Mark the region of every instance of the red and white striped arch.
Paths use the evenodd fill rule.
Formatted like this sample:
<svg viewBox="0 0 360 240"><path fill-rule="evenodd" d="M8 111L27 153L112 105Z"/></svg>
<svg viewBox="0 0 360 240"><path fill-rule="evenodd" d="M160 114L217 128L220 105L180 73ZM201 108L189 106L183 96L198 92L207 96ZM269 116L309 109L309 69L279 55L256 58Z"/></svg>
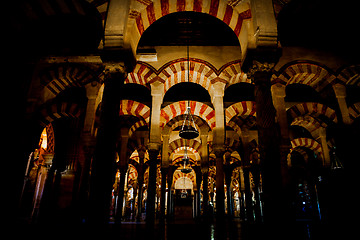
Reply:
<svg viewBox="0 0 360 240"><path fill-rule="evenodd" d="M195 139L187 140L188 139L179 138L173 141L169 144L169 149L170 153L180 148L181 147L188 146L186 147L191 148L193 149L197 152L199 151L201 144L201 142L200 142Z"/></svg>
<svg viewBox="0 0 360 240"><path fill-rule="evenodd" d="M242 31L242 26L245 19L250 19L251 17L250 5L247 3L238 3L243 5L236 8L236 9L229 5L228 6L228 1L224 0L155 0L143 10L140 13L136 18L132 32L133 36L132 42L131 42L133 50L135 50L142 34L150 25L163 16L177 12L190 11L206 13L221 20L231 28L239 39L242 41L242 35L244 35L246 31ZM240 14L237 9L242 9Z"/></svg>
<svg viewBox="0 0 360 240"><path fill-rule="evenodd" d="M291 141L292 148L291 151L296 148L299 147L304 147L312 150L321 158L323 158L323 153L321 144L316 141L316 140L308 138L296 138Z"/></svg>
<svg viewBox="0 0 360 240"><path fill-rule="evenodd" d="M306 115L310 115L316 117L320 115L323 115L334 122L337 123L337 118L335 110L334 110L323 104L315 102L307 102L303 103L297 104L288 109L287 112L292 119L294 119L300 116Z"/></svg>
<svg viewBox="0 0 360 240"><path fill-rule="evenodd" d="M328 70L321 66L313 63L296 63L287 67L283 70L279 76L273 75L272 78L272 84L279 82L287 85L292 84L302 84L310 86L316 90L316 91L320 91L329 84L333 83L336 78L336 76Z"/></svg>
<svg viewBox="0 0 360 240"><path fill-rule="evenodd" d="M321 127L327 127L327 124L321 121L315 120L317 119L309 115L303 115L305 116L300 116L295 118L292 122L291 125L296 125L304 128L309 131L314 138L318 138L318 134L316 130L320 128Z"/></svg>
<svg viewBox="0 0 360 240"><path fill-rule="evenodd" d="M225 79L228 84L227 86L238 83L247 83L252 84L251 79L247 78L247 76L241 69L241 62L239 61L234 61L236 62L232 62L225 67L226 68L221 69L219 76L220 79Z"/></svg>
<svg viewBox="0 0 360 240"><path fill-rule="evenodd" d="M352 105L347 109L349 109L349 113L351 121L353 121L357 118L360 117L360 102L358 102Z"/></svg>
<svg viewBox="0 0 360 240"><path fill-rule="evenodd" d="M147 84L151 82L156 79L157 79L157 75L155 71L152 68L141 62L138 62L132 72L128 74L127 78L125 79L125 83L133 83L142 85L147 86Z"/></svg>
<svg viewBox="0 0 360 240"><path fill-rule="evenodd" d="M203 103L194 101L190 101L190 106L191 114L195 115L201 118L206 121L209 125L212 130L216 125L215 120L215 111L209 106ZM161 110L160 121L160 127L164 127L169 121L175 117L176 117L185 113L187 106L187 101L180 101L171 104L165 107Z"/></svg>
<svg viewBox="0 0 360 240"><path fill-rule="evenodd" d="M79 118L82 112L84 112L84 109L79 106L78 104L69 102L56 102L52 104L42 108L40 111L40 125L44 127L45 127L50 123L57 119L63 118L66 117L75 118Z"/></svg>
<svg viewBox="0 0 360 240"><path fill-rule="evenodd" d="M338 75L338 79L347 85L353 85L360 86L360 64L356 64L358 65L352 65L343 69Z"/></svg>
<svg viewBox="0 0 360 240"><path fill-rule="evenodd" d="M131 100L121 100L120 104L120 108L119 115L131 115L139 117L144 120L147 124L149 124L150 116L150 108L147 106L139 102Z"/></svg>
<svg viewBox="0 0 360 240"><path fill-rule="evenodd" d="M225 110L226 124L229 124L230 120L234 117L240 115L240 116L247 115L256 116L256 113L255 102L251 101L243 101L231 105Z"/></svg>
<svg viewBox="0 0 360 240"><path fill-rule="evenodd" d="M170 88L175 85L179 83L188 81L193 83L197 83L209 91L211 83L211 80L217 77L217 75L214 70L204 63L191 60L188 68L187 60L176 62L170 65L161 71L159 75L160 79L164 80L164 93ZM187 75L189 72L189 79L187 79ZM190 73L188 69L190 67Z"/></svg>
<svg viewBox="0 0 360 240"><path fill-rule="evenodd" d="M196 179L195 172L194 170L189 173L184 173L179 170L175 170L173 177L173 187L175 183L178 179L183 178L189 178L192 182L194 187L196 183Z"/></svg>

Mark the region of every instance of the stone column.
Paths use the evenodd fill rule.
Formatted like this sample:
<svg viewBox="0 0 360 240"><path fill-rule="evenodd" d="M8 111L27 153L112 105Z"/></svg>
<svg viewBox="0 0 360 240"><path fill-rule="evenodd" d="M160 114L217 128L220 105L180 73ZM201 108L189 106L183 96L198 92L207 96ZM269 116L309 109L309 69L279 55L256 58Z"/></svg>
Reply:
<svg viewBox="0 0 360 240"><path fill-rule="evenodd" d="M161 168L162 181L161 182L161 187L160 210L160 216L161 220L163 220L165 219L165 215L166 191L166 186L167 180L166 178L168 174L168 168Z"/></svg>
<svg viewBox="0 0 360 240"><path fill-rule="evenodd" d="M227 195L227 215L230 217L234 216L233 215L233 202L231 188L231 179L232 175L233 167L229 165L231 154L230 152L227 152L224 154L225 156L226 165L224 166L225 172L225 181L227 188L226 197Z"/></svg>
<svg viewBox="0 0 360 240"><path fill-rule="evenodd" d="M250 179L249 175L250 171L250 159L249 138L249 133L247 128L244 128L242 132L242 140L244 151L244 158L242 162L243 175L244 179L244 186L245 200L245 204L246 210L245 208L246 220L250 222L251 222L255 219L253 219L253 214L252 197L250 183Z"/></svg>
<svg viewBox="0 0 360 240"><path fill-rule="evenodd" d="M254 185L253 192L254 190L255 205L254 203L255 220L256 222L260 222L262 221L261 216L261 207L259 190L260 176L260 171L259 166L255 164L251 168L251 172L253 177Z"/></svg>
<svg viewBox="0 0 360 240"><path fill-rule="evenodd" d="M153 225L155 218L155 206L156 184L157 158L161 145L161 137L160 120L161 106L164 94L164 87L163 83L159 81L156 81L151 84L152 106L151 111L150 138L148 147L148 151L150 160L148 161L149 165L149 178L147 198L146 221L148 224L152 223Z"/></svg>
<svg viewBox="0 0 360 240"><path fill-rule="evenodd" d="M161 203L160 205L161 219L165 219L165 215L166 195L166 177L168 176L169 166L169 155L168 151L169 145L169 136L170 135L167 134L163 135L162 153L161 164L162 181L161 190Z"/></svg>
<svg viewBox="0 0 360 240"><path fill-rule="evenodd" d="M128 137L129 128L121 128L120 131L120 147L118 147L118 151L119 159L118 165L120 172L120 180L118 190L118 200L116 216L116 222L121 222L122 216L123 203L125 184L125 178L128 168L127 149L128 141L129 135Z"/></svg>
<svg viewBox="0 0 360 240"><path fill-rule="evenodd" d="M351 121L349 113L348 108L346 101L346 86L341 84L334 84L333 87L338 103L342 118L344 124L349 125L351 124Z"/></svg>
<svg viewBox="0 0 360 240"><path fill-rule="evenodd" d="M194 170L196 175L196 193L194 190L195 206L195 214L194 214L196 218L199 218L201 215L201 205L200 207L201 197L200 190L202 178L201 168L197 166L193 168L195 169Z"/></svg>
<svg viewBox="0 0 360 240"><path fill-rule="evenodd" d="M320 128L319 129L319 136L322 148L323 154L323 164L325 168L329 168L330 166L330 158L329 149L327 143L326 132L326 128L322 127Z"/></svg>
<svg viewBox="0 0 360 240"><path fill-rule="evenodd" d="M216 156L216 212L216 216L220 218L224 216L225 211L224 196L224 178L223 159L224 147L223 149L225 138L225 121L223 99L224 93L225 83L218 81L212 84L211 98L215 111L215 117L216 125L213 131L213 146L214 152Z"/></svg>
<svg viewBox="0 0 360 240"><path fill-rule="evenodd" d="M150 148L158 150L161 144L161 136L160 121L161 105L163 100L164 92L164 85L161 81L156 81L152 83L151 84L152 106L151 110L150 139L149 143L155 146L151 147L148 148Z"/></svg>
<svg viewBox="0 0 360 240"><path fill-rule="evenodd" d="M118 189L118 194L117 192L118 197L117 204L117 209L115 217L115 221L118 223L120 223L122 219L123 215L123 210L122 212L124 205L123 207L124 200L123 202L124 196L125 185L126 179L126 174L128 169L128 165L124 165L126 166L120 166L119 170L120 172L120 179Z"/></svg>
<svg viewBox="0 0 360 240"><path fill-rule="evenodd" d="M281 134L280 143L281 165L282 178L283 186L286 187L289 181L288 168L287 157L290 152L291 146L289 135L287 116L285 102L286 93L285 90L286 86L279 83L277 83L271 86L271 90L273 102L276 112L276 119L278 124L280 128L280 136Z"/></svg>
<svg viewBox="0 0 360 240"><path fill-rule="evenodd" d="M221 82L214 82L212 86L211 97L215 112L215 117L216 125L214 129L213 130L213 145L218 145L222 147L224 145L225 137L225 119L224 108L223 99L224 93L225 83Z"/></svg>
<svg viewBox="0 0 360 240"><path fill-rule="evenodd" d="M144 175L145 166L144 165L144 159L146 150L144 146L143 146L138 149L139 162L138 175L138 198L137 211L136 220L139 221L140 221L142 212L142 205L143 193Z"/></svg>
<svg viewBox="0 0 360 240"><path fill-rule="evenodd" d="M45 216L49 216L49 213L45 210L49 210L50 199L52 190L53 180L55 170L52 166L52 161L54 157L54 154L44 154L42 156L43 160L41 164L37 179L33 200L33 207L31 215L31 220L33 223L37 223L40 209L43 211ZM48 218L43 217L44 221Z"/></svg>
<svg viewBox="0 0 360 240"><path fill-rule="evenodd" d="M89 219L89 223L104 224L108 223L109 217L109 211L112 187L115 171L115 157L118 128L118 123L120 103L120 97L119 92L126 76L123 67L118 64L106 66L105 75L105 79L100 118L100 124L97 135L96 147L92 164L91 175Z"/></svg>
<svg viewBox="0 0 360 240"><path fill-rule="evenodd" d="M173 175L175 170L174 167L169 167L167 179L168 187L168 191L167 208L167 217L170 219L173 213L173 207L172 209L173 203L172 189Z"/></svg>
<svg viewBox="0 0 360 240"><path fill-rule="evenodd" d="M273 105L271 93L271 85L270 81L271 73L271 64L260 64L254 72L253 75L253 80L255 84L255 92L256 114L259 141L260 159L260 167L263 179L264 213L264 221L282 220L282 213L283 204L281 204L282 198L282 193L281 189L282 185L281 168L281 159L279 147L280 143L279 133L275 121L276 115L276 111Z"/></svg>
<svg viewBox="0 0 360 240"><path fill-rule="evenodd" d="M209 169L208 150L208 143L207 145L208 135L206 134L202 134L200 135L201 141L201 164L200 162L203 184L203 212L204 216L208 216L210 214L208 213L209 207L209 203L208 184L208 173Z"/></svg>
<svg viewBox="0 0 360 240"><path fill-rule="evenodd" d="M159 152L159 150L154 149L150 149L148 150L149 154L149 162L148 160L149 168L149 179L147 192L147 196L146 217L146 223L149 224L154 224L155 218L155 206L156 186L157 165L157 159Z"/></svg>
<svg viewBox="0 0 360 240"><path fill-rule="evenodd" d="M84 121L83 132L85 133L89 133L93 136L93 129L95 120L96 110L96 106L97 108L96 102L98 95L100 87L100 84L96 82L91 82L85 86L86 90L86 95L88 100L87 104L86 113Z"/></svg>
<svg viewBox="0 0 360 240"><path fill-rule="evenodd" d="M203 216L207 217L208 215L209 217L209 201L208 184L208 169L202 168L201 171L202 175L203 187Z"/></svg>
<svg viewBox="0 0 360 240"><path fill-rule="evenodd" d="M225 196L224 187L224 174L223 157L224 149L220 147L214 147L214 151L216 158L216 215L219 219L220 218L224 217L225 211L224 194Z"/></svg>

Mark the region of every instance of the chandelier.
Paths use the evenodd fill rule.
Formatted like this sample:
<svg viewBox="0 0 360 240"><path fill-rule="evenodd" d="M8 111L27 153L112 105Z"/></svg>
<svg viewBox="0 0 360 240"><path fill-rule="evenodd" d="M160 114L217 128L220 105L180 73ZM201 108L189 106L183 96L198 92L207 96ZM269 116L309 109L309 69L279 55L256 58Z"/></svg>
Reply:
<svg viewBox="0 0 360 240"><path fill-rule="evenodd" d="M191 166L190 165L189 157L187 151L187 147L185 143L185 150L183 158L182 157L183 163L183 168L179 170L181 171L181 172L186 174L191 172L192 170Z"/></svg>
<svg viewBox="0 0 360 240"><path fill-rule="evenodd" d="M179 136L182 138L187 139L193 139L199 136L199 132L194 121L193 117L191 113L190 102L190 100L187 101L187 106L185 114L185 118L183 123L179 132ZM189 50L189 45L187 45L187 66L188 64L187 70L188 68L187 75L187 82L191 81L190 80L190 69Z"/></svg>

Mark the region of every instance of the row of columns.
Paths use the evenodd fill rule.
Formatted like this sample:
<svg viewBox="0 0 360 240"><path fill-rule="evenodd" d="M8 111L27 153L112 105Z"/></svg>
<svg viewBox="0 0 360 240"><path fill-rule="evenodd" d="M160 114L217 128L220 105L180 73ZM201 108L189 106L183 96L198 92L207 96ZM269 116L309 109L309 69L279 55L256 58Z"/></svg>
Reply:
<svg viewBox="0 0 360 240"><path fill-rule="evenodd" d="M91 161L93 155L90 188L90 205L91 213L88 221L95 223L108 221L108 212L103 210L109 208L111 188L116 167L114 162L116 150L116 144L119 137L116 121L120 102L120 97L118 93L125 78L125 71L120 65L114 65L107 69L105 76L105 84L101 109L100 123L96 141L93 136L94 116L99 88L99 84L87 84L86 89L88 100L86 115L81 136L81 142L83 146L83 154L79 158L82 179L79 185L79 203L86 198L86 180L89 176ZM285 86L276 84L271 86L270 81L270 71L258 71L253 75L255 86L255 100L257 112L257 124L259 131L260 154L261 158L259 171L262 175L264 183L264 200L266 204L264 211L265 217L271 218L279 215L273 210L281 208L281 190L287 185L287 164L286 157L291 147L289 138L285 102ZM155 81L151 84L152 104L149 149L150 162L147 216L148 221L154 222L155 214L156 176L157 160L162 144L162 174L166 176L169 167L168 154L168 144L161 143L160 120L161 103L164 93L162 82ZM225 84L221 82L214 82L211 96L215 111L216 126L214 130L214 151L216 158L216 187L217 217L223 217L225 212L224 194L224 167L223 163L225 128L223 99ZM204 187L207 190L208 164L207 134L201 134L202 147L201 152L201 170ZM345 99L346 95L345 86L336 84L334 88L344 123L349 123L350 121ZM249 182L249 164L246 159L249 159L249 153L246 149L248 142L245 130L242 135L245 152L243 167L245 182ZM326 132L324 128L320 133L320 137L323 148L325 165L330 165L330 159L326 141ZM208 209L208 192L204 191L204 209ZM246 207L252 208L250 194L246 194ZM122 143L126 143L127 132L121 133ZM119 153L126 154L126 145L122 144ZM161 202L161 215L164 216L165 208L165 203ZM163 136L163 143L169 142L169 134ZM165 190L166 178L163 179L161 188ZM245 192L250 193L250 186L245 184ZM165 191L161 191L161 199L164 199ZM173 181L168 179L169 187ZM256 216L259 208L255 206ZM248 219L252 218L250 209ZM124 154L120 159L127 158ZM125 163L125 160L121 160L120 163ZM138 194L142 194L140 188ZM121 166L122 172L125 168ZM229 201L228 206L232 205ZM96 142L95 152L94 146Z"/></svg>
<svg viewBox="0 0 360 240"><path fill-rule="evenodd" d="M114 120L117 116L120 102L118 92L125 77L122 70L118 69L106 75L101 109L100 126L98 131L92 169L90 196L90 207L92 211L89 222L106 222L109 214L104 211L109 206L110 196L114 173L114 164L117 136L114 130L117 126ZM257 122L259 129L259 138L261 149L261 170L264 181L264 191L268 203L269 215L277 215L270 210L279 203L277 195L281 188L281 177L280 157L280 151L273 137L278 135L275 123L275 116L276 112L272 104L269 73L260 73L255 76L255 99L257 110ZM161 134L159 124L162 99L164 94L163 86L161 82L156 81L151 84L152 106L150 133L150 138L148 146L149 158L149 181L146 214L148 222L153 222L155 214L156 175L157 159L160 151L161 141ZM216 158L216 208L217 217L224 217L225 212L224 171L223 157L224 151L225 127L223 99L225 84L219 81L213 84L212 94L212 100L215 110L216 126L213 130L214 137L213 147ZM201 135L202 147L201 169L204 187L206 190L208 170L207 135ZM167 144L162 144L162 150L163 164L162 171L165 176L168 168ZM208 208L207 203L208 196L204 190L204 209ZM247 167L245 165L244 170L245 182L249 182ZM161 202L161 212L165 212L165 203ZM251 206L249 197L246 198L247 206ZM163 141L167 142L169 136L165 135ZM165 177L163 178L162 186L166 185ZM245 191L249 192L249 186L245 185ZM163 190L160 196L164 197L165 193ZM87 122L85 126L91 126ZM127 153L121 148L121 152Z"/></svg>

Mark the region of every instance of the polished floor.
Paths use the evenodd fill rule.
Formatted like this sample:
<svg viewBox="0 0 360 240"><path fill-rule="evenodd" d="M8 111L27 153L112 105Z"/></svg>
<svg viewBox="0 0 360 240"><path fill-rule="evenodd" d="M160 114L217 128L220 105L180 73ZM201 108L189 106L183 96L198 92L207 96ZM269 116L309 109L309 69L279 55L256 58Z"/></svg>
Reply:
<svg viewBox="0 0 360 240"><path fill-rule="evenodd" d="M147 224L144 222L123 222L120 224L111 223L105 226L71 225L66 224L54 225L50 223L43 225L28 225L20 227L21 231L17 230L12 232L13 237L17 236L36 237L39 239L49 239L50 236L71 239L116 239L143 240L147 239L166 240L251 240L260 239L264 240L269 239L280 240L324 240L337 239L341 240L356 239L344 227L337 224L326 224L301 222L291 223L282 223L260 224L248 223L235 219L223 219L223 221L196 221L189 219L190 220L171 221L167 221L163 223L158 222L151 224Z"/></svg>

